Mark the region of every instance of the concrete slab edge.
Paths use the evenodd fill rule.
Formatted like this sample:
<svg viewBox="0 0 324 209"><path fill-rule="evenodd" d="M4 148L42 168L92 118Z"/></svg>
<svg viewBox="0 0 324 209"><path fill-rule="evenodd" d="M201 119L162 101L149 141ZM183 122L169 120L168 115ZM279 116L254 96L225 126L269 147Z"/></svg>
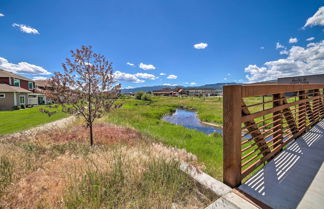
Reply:
<svg viewBox="0 0 324 209"><path fill-rule="evenodd" d="M206 208L207 209L219 209L223 208L236 209L242 208L243 209L255 209L259 208L257 207L248 201L238 195L234 193L233 189L222 182L217 180L193 166L186 163L181 163L180 165L180 169L184 172L188 174L190 176L196 181L219 197L218 199Z"/></svg>

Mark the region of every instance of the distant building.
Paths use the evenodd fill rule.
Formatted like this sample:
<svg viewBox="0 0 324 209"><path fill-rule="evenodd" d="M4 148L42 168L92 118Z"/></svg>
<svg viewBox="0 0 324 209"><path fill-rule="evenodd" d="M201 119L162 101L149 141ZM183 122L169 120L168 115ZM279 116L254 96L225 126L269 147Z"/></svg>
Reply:
<svg viewBox="0 0 324 209"><path fill-rule="evenodd" d="M205 97L216 96L220 96L222 95L222 91L217 89L209 88L202 88L198 89L194 88L187 88L189 89L185 89L184 91L187 96L198 97Z"/></svg>
<svg viewBox="0 0 324 209"><path fill-rule="evenodd" d="M281 84L323 84L324 82L324 74L319 74L315 75L310 75L300 76L288 77L278 78L278 83Z"/></svg>
<svg viewBox="0 0 324 209"><path fill-rule="evenodd" d="M152 94L155 96L181 96L179 95L183 94L184 89L182 88L176 88L174 89L166 88L164 89L152 91Z"/></svg>
<svg viewBox="0 0 324 209"><path fill-rule="evenodd" d="M221 96L222 96L222 91L218 89L206 88L178 88L180 87L173 89L168 88L159 90L152 91L152 94L156 96L181 96L200 97Z"/></svg>

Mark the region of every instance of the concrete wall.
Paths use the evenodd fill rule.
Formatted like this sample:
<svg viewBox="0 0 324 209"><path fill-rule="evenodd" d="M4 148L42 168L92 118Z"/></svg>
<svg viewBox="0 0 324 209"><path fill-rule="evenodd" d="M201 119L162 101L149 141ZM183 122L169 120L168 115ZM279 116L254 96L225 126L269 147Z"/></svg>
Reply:
<svg viewBox="0 0 324 209"><path fill-rule="evenodd" d="M324 74L320 74L318 75L300 76L292 77L278 78L278 83L281 84L323 84L324 82Z"/></svg>

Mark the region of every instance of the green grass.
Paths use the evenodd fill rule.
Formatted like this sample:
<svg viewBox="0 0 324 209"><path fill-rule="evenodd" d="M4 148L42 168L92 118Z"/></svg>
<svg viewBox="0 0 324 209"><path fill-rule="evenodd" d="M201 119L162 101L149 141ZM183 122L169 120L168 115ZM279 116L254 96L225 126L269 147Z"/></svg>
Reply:
<svg viewBox="0 0 324 209"><path fill-rule="evenodd" d="M184 98L162 97L152 97L153 102L148 102L132 99L134 98L122 99L117 101L124 104L121 108L107 115L107 120L108 122L134 128L138 130L145 135L152 137L166 144L179 148L183 148L197 156L199 161L205 164L207 172L218 179L222 179L222 136L218 135L214 136L205 134L195 130L191 130L181 126L170 124L161 120L162 116L173 111L181 105L188 107L197 108L199 116L204 116L203 120L208 117L213 122L219 121L222 116L219 102L217 98Z"/></svg>
<svg viewBox="0 0 324 209"><path fill-rule="evenodd" d="M67 116L68 115L59 111L55 114L50 117L46 114L40 112L39 110L40 108L44 108L44 106L38 106L36 107L19 110L9 111L0 111L0 136L3 135L25 130L32 128L36 126L57 120L63 118ZM54 109L50 111L55 111Z"/></svg>

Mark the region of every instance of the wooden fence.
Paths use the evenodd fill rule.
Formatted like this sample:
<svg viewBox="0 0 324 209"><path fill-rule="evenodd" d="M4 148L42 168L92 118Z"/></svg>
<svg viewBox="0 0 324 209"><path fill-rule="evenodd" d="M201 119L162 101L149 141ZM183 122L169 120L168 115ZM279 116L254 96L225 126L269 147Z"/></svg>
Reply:
<svg viewBox="0 0 324 209"><path fill-rule="evenodd" d="M303 134L319 121L324 118L324 98L323 91L324 85L318 84L307 84L284 85L266 84L264 85L233 85L224 87L223 119L224 123L224 130L223 128L224 139L223 158L224 156L223 175L223 179L225 183L232 187L236 187L240 185L243 180L269 161L283 149L291 141Z"/></svg>

